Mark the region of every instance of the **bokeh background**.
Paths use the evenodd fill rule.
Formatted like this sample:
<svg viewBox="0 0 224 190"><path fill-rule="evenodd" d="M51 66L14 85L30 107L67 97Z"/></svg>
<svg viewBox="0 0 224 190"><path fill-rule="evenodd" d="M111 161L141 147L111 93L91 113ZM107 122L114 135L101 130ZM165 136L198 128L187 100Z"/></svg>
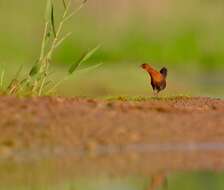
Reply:
<svg viewBox="0 0 224 190"><path fill-rule="evenodd" d="M55 52L52 65L53 80L57 81L66 75L69 65L73 63L88 49L95 47L98 43L103 45L83 67L88 67L96 64L103 63L99 68L82 70L76 73L72 78L61 85L57 91L57 95L70 96L105 97L112 96L151 96L152 92L147 74L140 69L139 65L145 62L150 63L158 69L165 65L169 70L168 85L167 90L162 93L163 96L171 96L182 95L219 97L224 98L224 0L89 0L85 7L66 25L64 32L73 31L72 36ZM6 76L5 85L7 85L14 76L20 66L24 65L23 74L32 67L39 55L44 23L45 0L0 0L0 72L5 71ZM173 175L169 176L170 189L223 189L223 182L224 176L210 173L198 173L200 174ZM55 189L109 189L144 189L149 181L143 179L136 181L104 182L100 180L93 184L87 185L86 181L73 183ZM53 189L42 183L37 184L29 179L31 174L27 172L28 177L21 188L4 186L1 184L0 189ZM60 0L54 0L57 4L56 20L60 17L63 7ZM47 170L41 177L48 185ZM75 9L79 4L79 0L74 0L72 5ZM14 171L7 168L5 171ZM15 185L10 181L11 186Z"/></svg>
<svg viewBox="0 0 224 190"><path fill-rule="evenodd" d="M223 87L224 81L223 73L224 67L224 1L218 0L135 0L89 0L85 7L64 27L64 32L73 31L72 36L54 53L54 60L52 64L54 72L53 79L57 80L65 75L69 65L78 59L87 49L92 48L98 44L103 45L94 56L86 63L86 67L92 64L102 63L101 67L94 69L89 69L78 72L68 81L59 87L57 95L74 96L102 97L122 95L133 96L150 96L151 92L148 75L140 69L139 65L144 62L150 63L158 69L165 65L169 70L168 87L163 96L186 95L220 97L224 97L224 91ZM0 0L0 20L1 24L0 37L0 70L6 70L7 80L12 78L21 64L25 65L25 70L31 68L39 54L44 23L45 0L32 1L28 0ZM57 4L56 19L60 18L63 8L60 0L54 0ZM80 1L74 0L72 7L77 7Z"/></svg>

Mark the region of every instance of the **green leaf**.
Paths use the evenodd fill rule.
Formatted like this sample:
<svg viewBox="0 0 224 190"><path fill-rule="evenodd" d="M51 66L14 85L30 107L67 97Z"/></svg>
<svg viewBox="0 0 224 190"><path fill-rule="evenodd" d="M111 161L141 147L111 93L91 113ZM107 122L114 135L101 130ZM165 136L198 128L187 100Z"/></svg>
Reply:
<svg viewBox="0 0 224 190"><path fill-rule="evenodd" d="M40 71L41 66L42 65L38 63L34 65L31 70L29 74L31 77L35 75Z"/></svg>
<svg viewBox="0 0 224 190"><path fill-rule="evenodd" d="M52 0L47 0L46 8L45 17L45 22L48 22L46 23L50 22L51 24L52 30L55 37L56 35L55 21L54 10L54 1Z"/></svg>
<svg viewBox="0 0 224 190"><path fill-rule="evenodd" d="M66 0L62 0L64 8L67 9L67 5L65 1Z"/></svg>
<svg viewBox="0 0 224 190"><path fill-rule="evenodd" d="M52 1L51 6L51 24L54 36L55 38L56 36L56 32L55 23L54 10L54 6Z"/></svg>
<svg viewBox="0 0 224 190"><path fill-rule="evenodd" d="M45 40L51 37L51 32L49 30L46 35L46 39Z"/></svg>
<svg viewBox="0 0 224 190"><path fill-rule="evenodd" d="M102 63L98 63L100 64L95 64L85 68L79 69L78 68L77 72L83 72L81 73L85 72L88 72L97 68L98 68L104 64Z"/></svg>
<svg viewBox="0 0 224 190"><path fill-rule="evenodd" d="M101 46L102 45L99 45L97 46L84 54L83 53L83 57L82 55L81 58L73 64L71 66L68 72L70 73L68 74L73 74L80 65L88 60Z"/></svg>

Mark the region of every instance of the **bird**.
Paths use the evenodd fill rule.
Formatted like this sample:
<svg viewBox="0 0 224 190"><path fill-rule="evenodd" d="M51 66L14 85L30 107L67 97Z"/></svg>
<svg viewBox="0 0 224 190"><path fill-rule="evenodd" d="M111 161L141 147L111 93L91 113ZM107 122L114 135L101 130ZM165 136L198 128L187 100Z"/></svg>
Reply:
<svg viewBox="0 0 224 190"><path fill-rule="evenodd" d="M167 78L168 73L168 69L165 67L162 68L159 72L150 65L146 63L145 63L141 65L141 69L142 68L146 71L147 71L150 76L151 80L151 85L155 96L158 96L159 92L165 89L167 84L166 80Z"/></svg>

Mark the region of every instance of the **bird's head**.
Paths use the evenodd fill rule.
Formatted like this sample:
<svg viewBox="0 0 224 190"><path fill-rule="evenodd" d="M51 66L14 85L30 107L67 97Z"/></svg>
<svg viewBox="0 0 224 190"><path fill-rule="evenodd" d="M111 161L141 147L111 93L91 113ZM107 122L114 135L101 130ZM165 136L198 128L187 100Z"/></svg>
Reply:
<svg viewBox="0 0 224 190"><path fill-rule="evenodd" d="M149 64L144 63L144 64L141 65L141 68L145 69L146 71L147 69L148 68L150 67Z"/></svg>

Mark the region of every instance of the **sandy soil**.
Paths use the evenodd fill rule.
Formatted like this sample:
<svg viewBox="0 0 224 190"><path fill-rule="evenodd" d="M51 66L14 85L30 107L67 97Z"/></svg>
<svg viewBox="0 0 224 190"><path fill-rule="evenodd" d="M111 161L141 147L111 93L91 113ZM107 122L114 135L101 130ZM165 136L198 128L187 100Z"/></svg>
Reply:
<svg viewBox="0 0 224 190"><path fill-rule="evenodd" d="M24 98L6 97L2 96L0 100L0 161L12 163L44 160L49 163L53 160L58 163L57 166L65 168L69 168L71 165L81 172L86 172L83 168L89 167L87 174L91 171L107 171L125 173L135 172L143 174L163 170L188 170L206 169L219 170L224 169L224 160L222 159L224 155L224 101L219 99L201 98L185 98L181 97L166 99L152 99L145 101L128 101L110 100L112 101L72 98L71 99L46 97L40 98Z"/></svg>

